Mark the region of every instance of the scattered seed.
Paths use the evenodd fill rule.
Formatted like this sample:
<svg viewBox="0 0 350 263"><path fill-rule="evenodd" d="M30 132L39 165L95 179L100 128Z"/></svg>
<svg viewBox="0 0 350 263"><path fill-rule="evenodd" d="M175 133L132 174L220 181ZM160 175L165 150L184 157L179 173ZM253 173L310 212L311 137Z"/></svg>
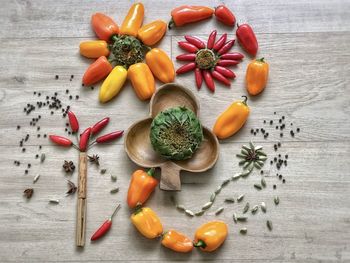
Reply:
<svg viewBox="0 0 350 263"><path fill-rule="evenodd" d="M180 211L185 211L186 210L184 206L182 205L177 205L176 208Z"/></svg>
<svg viewBox="0 0 350 263"><path fill-rule="evenodd" d="M254 214L258 211L259 206L257 205L256 205L252 208L251 213Z"/></svg>
<svg viewBox="0 0 350 263"><path fill-rule="evenodd" d="M35 183L39 180L40 176L40 174L39 174L35 176L33 180L33 183Z"/></svg>
<svg viewBox="0 0 350 263"><path fill-rule="evenodd" d="M197 212L196 211L195 216L202 216L203 215L205 211L203 210Z"/></svg>
<svg viewBox="0 0 350 263"><path fill-rule="evenodd" d="M244 235L247 233L247 228L242 228L241 230L240 228L240 232L243 236Z"/></svg>
<svg viewBox="0 0 350 263"><path fill-rule="evenodd" d="M224 208L225 207L221 207L219 208L215 211L215 215L218 215L223 212Z"/></svg>
<svg viewBox="0 0 350 263"><path fill-rule="evenodd" d="M262 189L261 185L257 184L254 184L254 186L256 189L261 190Z"/></svg>
<svg viewBox="0 0 350 263"><path fill-rule="evenodd" d="M261 202L261 206L260 204L261 210L265 213L266 213L266 209L267 211L265 202Z"/></svg>
<svg viewBox="0 0 350 263"><path fill-rule="evenodd" d="M276 197L275 195L274 200L275 205L278 205L280 201L279 197L277 195Z"/></svg>
<svg viewBox="0 0 350 263"><path fill-rule="evenodd" d="M238 173L234 175L231 177L231 180L236 180L241 177L242 174L240 173Z"/></svg>
<svg viewBox="0 0 350 263"><path fill-rule="evenodd" d="M100 172L101 174L105 174L107 170L105 169L101 169Z"/></svg>
<svg viewBox="0 0 350 263"><path fill-rule="evenodd" d="M230 181L230 179L227 179L223 181L221 185L221 187L223 187L227 185Z"/></svg>
<svg viewBox="0 0 350 263"><path fill-rule="evenodd" d="M272 231L273 225L272 227L272 222L269 220L267 220L266 223L267 226L270 231Z"/></svg>
<svg viewBox="0 0 350 263"><path fill-rule="evenodd" d="M110 192L112 194L119 192L119 187L118 187L111 189Z"/></svg>
<svg viewBox="0 0 350 263"><path fill-rule="evenodd" d="M226 198L224 201L228 203L234 203L235 201L235 199L233 198Z"/></svg>
<svg viewBox="0 0 350 263"><path fill-rule="evenodd" d="M111 175L111 179L114 183L115 182L117 181L117 176L115 175Z"/></svg>
<svg viewBox="0 0 350 263"><path fill-rule="evenodd" d="M238 218L237 216L237 221L243 222L247 221L247 217L243 216L239 216Z"/></svg>
<svg viewBox="0 0 350 263"><path fill-rule="evenodd" d="M236 154L236 157L243 159L244 159L248 156L240 154Z"/></svg>
<svg viewBox="0 0 350 263"><path fill-rule="evenodd" d="M222 187L220 184L220 187L219 185L215 191L215 195L219 194L221 191ZM212 201L212 200L211 199L211 201Z"/></svg>
<svg viewBox="0 0 350 263"><path fill-rule="evenodd" d="M258 151L263 149L263 147L261 146L257 146L253 148L255 149L253 150Z"/></svg>
<svg viewBox="0 0 350 263"><path fill-rule="evenodd" d="M262 188L263 186L265 189L266 185L266 182L264 178L262 178L261 181Z"/></svg>
<svg viewBox="0 0 350 263"><path fill-rule="evenodd" d="M210 208L212 206L213 202L208 202L202 206L202 210L206 210Z"/></svg>
<svg viewBox="0 0 350 263"><path fill-rule="evenodd" d="M241 202L243 200L245 195L243 194L239 196L238 195L237 202Z"/></svg>
<svg viewBox="0 0 350 263"><path fill-rule="evenodd" d="M250 206L249 202L247 202L243 209L243 214L244 214L248 211Z"/></svg>
<svg viewBox="0 0 350 263"><path fill-rule="evenodd" d="M51 199L50 198L49 203L54 204L59 204L59 200L57 199Z"/></svg>
<svg viewBox="0 0 350 263"><path fill-rule="evenodd" d="M254 169L248 169L250 170L246 170L241 173L241 176L244 177L248 176L252 171Z"/></svg>
<svg viewBox="0 0 350 263"><path fill-rule="evenodd" d="M40 162L43 163L45 161L46 157L45 153L42 153L40 157Z"/></svg>
<svg viewBox="0 0 350 263"><path fill-rule="evenodd" d="M236 224L237 222L237 217L235 213L233 213L233 220Z"/></svg>
<svg viewBox="0 0 350 263"><path fill-rule="evenodd" d="M185 212L186 215L193 217L195 215L194 212L193 212L190 210L186 209Z"/></svg>
<svg viewBox="0 0 350 263"><path fill-rule="evenodd" d="M214 202L216 197L216 193L215 192L213 193L212 194L210 198L210 202Z"/></svg>

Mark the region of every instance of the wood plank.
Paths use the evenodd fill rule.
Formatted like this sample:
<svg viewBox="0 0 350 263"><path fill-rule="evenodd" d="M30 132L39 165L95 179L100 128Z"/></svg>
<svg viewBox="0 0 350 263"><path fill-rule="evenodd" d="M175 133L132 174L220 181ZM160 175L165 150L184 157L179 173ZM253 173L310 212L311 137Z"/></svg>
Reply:
<svg viewBox="0 0 350 263"><path fill-rule="evenodd" d="M258 192L252 186L261 179L257 172L245 179L241 179L226 186L207 215L200 218L189 218L176 211L169 200L169 193L157 189L147 204L158 213L166 229L173 227L192 236L198 225L214 218L225 220L229 224L230 234L222 249L210 254L194 251L188 255L176 254L160 246L158 241L147 240L139 235L129 221L129 210L124 204L130 174L136 168L125 155L121 145L114 145L102 148L97 147L90 151L101 155L101 168L107 168L107 173L101 176L95 166L89 165L87 237L91 236L93 232L98 226L112 211L117 202L122 202L122 208L114 220L114 225L110 233L100 242L93 244L88 242L83 253L73 249L74 245L75 210L76 196L64 197L67 187L65 178L77 182L77 171L71 176L64 176L61 167L63 159L77 160L78 156L74 150L65 151L56 147L44 147L42 151L47 154L47 159L42 166L32 160L31 149L24 155L11 146L0 146L0 173L1 177L0 192L0 236L0 257L2 262L31 260L48 262L57 261L131 261L144 260L147 256L147 261L184 260L216 260L232 262L244 262L259 261L284 262L295 261L300 262L321 261L334 262L350 260L350 253L347 241L350 234L349 206L350 197L347 193L350 187L350 162L344 157L350 150L350 145L339 142L326 143L322 142L294 143L284 143L282 151L289 154L289 166L281 171L287 181L284 185L275 175L275 170L267 164L264 168L268 188ZM219 183L239 170L234 154L236 154L241 144L222 144L220 158L214 169L197 175L186 173L182 173L183 189L177 196L178 201L194 209L202 205ZM248 223L234 224L232 220L232 212L240 213L247 200L253 205L265 200L268 211L265 215L260 211L254 216L249 215ZM222 204L225 198L245 193L244 202L227 205L225 211L219 216L215 217L213 211ZM13 167L12 162L13 158L32 162L33 166L29 174L24 176L22 167ZM21 193L25 187L34 187L35 193L30 201L23 200ZM273 156L272 142L262 144L269 156ZM271 233L266 230L265 219L272 219L274 229ZM48 198L60 198L60 205L48 205ZM112 195L108 192L115 185L120 186L120 193ZM237 232L243 226L248 228L248 234L244 237ZM38 173L42 174L39 181L32 186L32 177ZM277 208L273 203L273 195L278 195L281 201ZM110 173L118 174L118 181L114 184L110 179ZM272 184L277 184L277 190L272 189ZM36 147L29 147L36 151Z"/></svg>
<svg viewBox="0 0 350 263"><path fill-rule="evenodd" d="M104 12L114 18L120 26L128 9L133 1L117 1L113 0L95 1L87 1L83 4L79 1L64 0L60 1L50 0L45 2L38 0L4 1L0 11L1 39L13 38L62 37L93 37L94 35L90 27L90 17L93 12ZM312 0L307 2L300 0L286 2L282 0L266 2L262 0L250 1L241 0L237 1L230 0L225 2L234 11L238 23L249 22L258 33L320 32L341 32L350 30L350 19L348 15L350 5L349 1L339 0L330 1L324 0ZM145 18L145 23L159 18L169 22L171 9L189 2L184 0L174 2L169 0L161 1L149 0L144 2L146 11ZM189 33L189 31L206 34L214 28L218 28L220 32L231 30L212 19L207 21L182 28L178 30L171 30L167 34L174 35ZM216 6L222 2L217 0L210 2L209 6ZM199 5L204 3L197 0L190 3Z"/></svg>

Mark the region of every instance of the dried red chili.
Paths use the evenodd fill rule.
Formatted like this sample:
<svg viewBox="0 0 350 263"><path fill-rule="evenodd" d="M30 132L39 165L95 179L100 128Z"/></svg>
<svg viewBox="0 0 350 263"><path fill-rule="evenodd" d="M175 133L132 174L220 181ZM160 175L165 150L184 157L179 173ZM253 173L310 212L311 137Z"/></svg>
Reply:
<svg viewBox="0 0 350 263"><path fill-rule="evenodd" d="M183 41L179 41L178 43L179 47L187 51L192 53L196 53L198 51L198 47L197 47L194 45L190 43Z"/></svg>
<svg viewBox="0 0 350 263"><path fill-rule="evenodd" d="M79 124L78 120L76 116L72 111L68 111L68 117L70 125L72 132L77 132L79 129Z"/></svg>
<svg viewBox="0 0 350 263"><path fill-rule="evenodd" d="M236 76L234 72L227 68L221 66L217 66L213 69L216 69L214 70L220 73L227 78L235 78Z"/></svg>
<svg viewBox="0 0 350 263"><path fill-rule="evenodd" d="M227 33L224 33L215 44L214 43L213 49L217 51L221 49L221 48L225 43L227 39Z"/></svg>
<svg viewBox="0 0 350 263"><path fill-rule="evenodd" d="M231 40L227 42L220 48L220 51L219 49L218 54L224 54L226 53L231 49L235 42L235 40Z"/></svg>
<svg viewBox="0 0 350 263"><path fill-rule="evenodd" d="M120 208L120 204L118 204L113 213L96 231L92 236L91 239L91 241L94 241L100 238L106 234L110 229L112 225L112 219L113 217L119 209Z"/></svg>
<svg viewBox="0 0 350 263"><path fill-rule="evenodd" d="M91 128L90 127L86 129L85 130L80 136L79 147L79 148L81 152L85 152L87 148L91 132Z"/></svg>
<svg viewBox="0 0 350 263"><path fill-rule="evenodd" d="M207 44L207 48L210 49L212 49L214 45L217 33L216 29L215 31L214 29L210 34L208 38Z"/></svg>
<svg viewBox="0 0 350 263"><path fill-rule="evenodd" d="M196 64L195 62L191 62L191 63L186 64L182 66L178 69L177 68L176 74L182 74L190 71L196 68Z"/></svg>
<svg viewBox="0 0 350 263"><path fill-rule="evenodd" d="M50 140L58 145L66 147L69 147L73 145L71 144L73 144L71 140L65 137L60 136L56 135L49 135L49 138Z"/></svg>
<svg viewBox="0 0 350 263"><path fill-rule="evenodd" d="M91 134L94 135L98 134L109 122L110 118L109 117L105 117L107 118L104 118L92 126L91 130Z"/></svg>
<svg viewBox="0 0 350 263"><path fill-rule="evenodd" d="M195 71L195 77L197 88L200 89L203 81L203 78L201 70L198 68L196 68Z"/></svg>
<svg viewBox="0 0 350 263"><path fill-rule="evenodd" d="M231 85L230 81L220 73L219 72L214 70L214 71L211 72L212 77L219 81L223 83L224 85L229 86Z"/></svg>
<svg viewBox="0 0 350 263"><path fill-rule="evenodd" d="M96 139L96 143L104 143L109 142L118 138L122 136L124 132L125 131L114 131L116 132L112 132L108 134L106 134L101 136Z"/></svg>
<svg viewBox="0 0 350 263"><path fill-rule="evenodd" d="M196 54L192 53L190 54L182 54L177 56L176 59L182 61L194 61L196 57Z"/></svg>
<svg viewBox="0 0 350 263"><path fill-rule="evenodd" d="M222 59L233 60L240 60L244 58L244 55L240 53L236 52L234 52L230 53L223 54L219 57Z"/></svg>
<svg viewBox="0 0 350 263"><path fill-rule="evenodd" d="M201 49L205 48L205 43L201 40L198 38L193 36L185 35L184 37L187 41L188 42L191 44L192 44L198 48Z"/></svg>
<svg viewBox="0 0 350 263"><path fill-rule="evenodd" d="M203 74L204 80L206 84L210 91L211 90L213 93L215 90L215 84L213 80L209 70L203 70Z"/></svg>

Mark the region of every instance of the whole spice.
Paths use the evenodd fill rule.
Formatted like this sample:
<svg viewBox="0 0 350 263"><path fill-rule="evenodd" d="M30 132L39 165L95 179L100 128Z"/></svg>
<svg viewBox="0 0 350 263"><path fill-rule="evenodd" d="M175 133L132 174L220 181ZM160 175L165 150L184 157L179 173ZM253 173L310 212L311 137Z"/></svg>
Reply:
<svg viewBox="0 0 350 263"><path fill-rule="evenodd" d="M185 35L184 37L187 41L189 43L195 46L199 49L201 49L205 48L205 43L203 41L196 37L188 35Z"/></svg>
<svg viewBox="0 0 350 263"><path fill-rule="evenodd" d="M60 201L57 199L50 199L49 202L51 204L59 204Z"/></svg>
<svg viewBox="0 0 350 263"><path fill-rule="evenodd" d="M40 174L39 174L35 176L33 180L33 183L35 183L39 180L40 176Z"/></svg>
<svg viewBox="0 0 350 263"><path fill-rule="evenodd" d="M213 92L215 91L215 84L211 75L210 71L208 70L204 70L202 71L203 73L203 77L206 84L209 90Z"/></svg>
<svg viewBox="0 0 350 263"><path fill-rule="evenodd" d="M96 154L97 155L93 154L92 156L88 156L89 163L90 162L96 164L98 167L99 165L99 156Z"/></svg>
<svg viewBox="0 0 350 263"><path fill-rule="evenodd" d="M179 47L186 51L191 53L195 53L199 50L198 47L188 42L184 41L179 41L178 44Z"/></svg>
<svg viewBox="0 0 350 263"><path fill-rule="evenodd" d="M215 212L215 215L219 215L220 214L224 211L224 207L222 207L218 208Z"/></svg>
<svg viewBox="0 0 350 263"><path fill-rule="evenodd" d="M210 49L212 49L214 45L217 33L216 29L215 31L214 29L210 34L208 38L207 44L207 48Z"/></svg>
<svg viewBox="0 0 350 263"><path fill-rule="evenodd" d="M104 78L111 72L113 68L112 66L105 56L101 56L94 62L88 67L84 74L82 80L82 84L83 82L84 86L88 86L98 82Z"/></svg>
<svg viewBox="0 0 350 263"><path fill-rule="evenodd" d="M202 251L210 252L215 250L222 245L226 238L228 233L228 229L227 224L221 221L211 221L209 222L204 224L197 229L195 234L194 245L195 247L199 247Z"/></svg>
<svg viewBox="0 0 350 263"><path fill-rule="evenodd" d="M117 187L110 190L111 195L112 194L118 193L119 191L119 187Z"/></svg>
<svg viewBox="0 0 350 263"><path fill-rule="evenodd" d="M224 5L220 5L215 8L215 15L216 19L226 25L234 27L236 20L235 16L234 15L230 9Z"/></svg>
<svg viewBox="0 0 350 263"><path fill-rule="evenodd" d="M173 27L174 26L178 27L183 26L187 24L203 20L212 17L214 10L211 8L204 6L194 6L184 5L176 8L171 11L171 16L172 18L168 25L169 29Z"/></svg>
<svg viewBox="0 0 350 263"><path fill-rule="evenodd" d="M49 139L56 144L61 146L68 147L72 146L73 143L72 142L70 139L60 136L54 135L49 135Z"/></svg>
<svg viewBox="0 0 350 263"><path fill-rule="evenodd" d="M25 189L23 193L24 193L24 196L28 199L30 199L32 196L34 192L34 189L32 188L27 188L29 189Z"/></svg>
<svg viewBox="0 0 350 263"><path fill-rule="evenodd" d="M275 195L274 200L275 205L278 205L280 201L278 196L276 196Z"/></svg>
<svg viewBox="0 0 350 263"><path fill-rule="evenodd" d="M195 78L196 84L198 89L200 89L203 81L203 78L201 70L198 68L196 68L195 71Z"/></svg>
<svg viewBox="0 0 350 263"><path fill-rule="evenodd" d="M77 132L79 129L79 124L78 120L76 116L73 112L69 110L67 114L68 114L68 117L70 125L72 132Z"/></svg>
<svg viewBox="0 0 350 263"><path fill-rule="evenodd" d="M120 30L120 34L123 35L128 35L136 37L141 26L143 21L144 15L144 7L142 3L134 3L130 8L127 15L124 20L121 26Z"/></svg>
<svg viewBox="0 0 350 263"><path fill-rule="evenodd" d="M250 206L249 202L248 201L244 207L243 211L243 215L244 214L248 211Z"/></svg>
<svg viewBox="0 0 350 263"><path fill-rule="evenodd" d="M100 136L101 137L99 137L95 140L97 144L98 143L101 144L101 143L105 143L110 142L116 139L121 137L123 135L124 131L119 131L121 130L113 132Z"/></svg>
<svg viewBox="0 0 350 263"><path fill-rule="evenodd" d="M113 35L117 35L119 32L119 28L117 24L108 16L102 13L95 13L91 18L91 24L94 31L98 37L102 40L109 41Z"/></svg>
<svg viewBox="0 0 350 263"><path fill-rule="evenodd" d="M110 229L112 225L112 219L113 217L117 212L120 208L120 204L118 204L115 209L111 216L98 228L92 236L90 240L93 241L94 241L100 238L106 234Z"/></svg>
<svg viewBox="0 0 350 263"><path fill-rule="evenodd" d="M237 25L238 27L236 31L236 35L239 42L243 48L246 52L253 56L255 56L258 50L258 43L254 32L250 25L246 24L242 24L244 25Z"/></svg>
<svg viewBox="0 0 350 263"><path fill-rule="evenodd" d="M64 169L66 173L69 173L74 172L75 168L75 166L73 162L71 161L66 161L65 159L63 166Z"/></svg>
<svg viewBox="0 0 350 263"><path fill-rule="evenodd" d="M264 61L264 58L260 58L262 59L257 59L250 62L247 68L246 75L246 86L247 90L250 95L257 95L261 93L265 88L267 83L269 71L269 64Z"/></svg>
<svg viewBox="0 0 350 263"><path fill-rule="evenodd" d="M89 141L91 132L91 128L90 127L88 128L80 135L79 148L81 152L85 152L87 149L87 148Z"/></svg>
<svg viewBox="0 0 350 263"><path fill-rule="evenodd" d="M181 54L176 57L177 60L184 61L194 61L196 57L196 54L192 53L187 53L189 54Z"/></svg>
<svg viewBox="0 0 350 263"><path fill-rule="evenodd" d="M151 98L155 91L155 83L153 75L148 65L144 63L137 63L132 65L131 65L128 70L128 78L131 82L133 87L136 94L140 100L146 100Z"/></svg>
<svg viewBox="0 0 350 263"><path fill-rule="evenodd" d="M163 227L160 221L160 220L156 214L153 210L147 207L139 207L131 216L131 221L133 224L141 234L147 238L152 239L160 236L163 232Z"/></svg>
<svg viewBox="0 0 350 263"><path fill-rule="evenodd" d="M106 56L106 58L109 54L109 51L107 42L103 40L95 40L91 41L85 41L80 43L79 48L80 54L88 58L98 58L101 56Z"/></svg>
<svg viewBox="0 0 350 263"><path fill-rule="evenodd" d="M103 82L99 92L99 98L100 102L104 103L109 101L113 98L119 93L123 86L127 78L127 70L122 66L116 66L109 74L105 80Z"/></svg>
<svg viewBox="0 0 350 263"><path fill-rule="evenodd" d="M137 35L140 40L146 45L150 46L154 45L160 41L162 39L166 32L167 28L167 23L162 20L156 20L152 22L143 26L138 30L138 34Z"/></svg>
<svg viewBox="0 0 350 263"><path fill-rule="evenodd" d="M213 50L218 51L223 47L227 39L227 33L224 33L218 40L214 45L213 48Z"/></svg>
<svg viewBox="0 0 350 263"><path fill-rule="evenodd" d="M266 223L267 226L270 231L272 231L273 225L272 227L272 222L269 220L267 220Z"/></svg>
<svg viewBox="0 0 350 263"><path fill-rule="evenodd" d="M146 62L155 77L164 83L166 83L173 82L175 77L175 71L173 63L169 57L162 49L158 48L154 48L146 54Z"/></svg>
<svg viewBox="0 0 350 263"><path fill-rule="evenodd" d="M107 118L104 118L98 122L93 125L91 129L91 135L97 135L109 122L110 118L109 117L105 117Z"/></svg>
<svg viewBox="0 0 350 263"><path fill-rule="evenodd" d="M158 184L158 179L157 181L154 177L155 168L151 168L146 172L142 170L138 170L133 173L130 183L127 196L127 201L128 205L130 208L134 208L139 205L143 205L147 200Z"/></svg>
<svg viewBox="0 0 350 263"><path fill-rule="evenodd" d="M182 253L186 253L192 251L193 247L193 245L192 241L188 237L181 233L175 230L169 230L162 235L162 239L161 244L166 247L174 251Z"/></svg>
<svg viewBox="0 0 350 263"><path fill-rule="evenodd" d="M191 62L191 63L186 64L182 66L176 70L176 74L182 74L190 71L196 68L196 64L195 62Z"/></svg>
<svg viewBox="0 0 350 263"><path fill-rule="evenodd" d="M67 181L69 190L68 188L68 191L65 193L68 195L72 195L76 192L77 188L76 186L72 181L68 180Z"/></svg>

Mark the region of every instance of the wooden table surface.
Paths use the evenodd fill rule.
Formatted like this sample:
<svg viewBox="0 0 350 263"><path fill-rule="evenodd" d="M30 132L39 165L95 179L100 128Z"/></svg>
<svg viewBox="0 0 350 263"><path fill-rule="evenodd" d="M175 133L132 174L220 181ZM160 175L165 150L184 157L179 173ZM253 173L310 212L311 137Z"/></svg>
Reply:
<svg viewBox="0 0 350 263"><path fill-rule="evenodd" d="M63 135L66 121L58 111L51 115L48 109L37 109L27 116L22 110L27 105L57 91L64 105L70 105L79 118L81 126L85 127L106 116L112 117L106 131L125 128L148 115L148 102L139 102L129 82L117 98L105 105L98 104L98 86L93 90L81 87L81 77L90 61L79 56L78 46L81 41L96 38L90 26L91 14L98 11L111 15L120 25L132 2L111 0L95 1L16 0L1 2L0 17L0 110L0 262L52 262L143 261L147 262L180 261L269 262L350 262L350 76L350 2L345 0L273 1L224 1L234 11L239 23L247 22L253 26L259 41L259 57L264 56L271 66L268 86L261 96L249 99L251 114L244 128L237 135L220 143L220 157L214 169L200 174L182 173L182 191L176 194L177 201L194 210L199 208L222 181L240 171L236 156L241 145L250 141L262 145L270 158L263 169L267 184L266 190L258 191L252 186L260 180L258 172L230 184L223 189L212 208L205 216L190 218L175 210L170 200L171 193L157 189L147 203L161 218L165 229L176 228L192 237L197 227L208 220L223 219L229 226L229 237L220 249L210 254L197 251L185 255L175 253L161 246L158 241L144 239L129 222L130 211L125 204L127 188L131 173L137 168L128 158L123 149L123 139L106 146L93 148L89 154L100 154L100 167L108 170L103 176L93 164L88 167L88 200L87 243L84 250L77 250L74 243L75 232L76 196L64 197L67 190L66 178L77 183L77 171L71 176L66 176L62 169L63 160L73 160L77 165L78 155L74 149L67 150L50 144L43 134L53 133ZM218 84L214 95L204 87L198 92L194 86L194 74L177 77L176 81L192 90L201 103L201 120L205 126L212 127L217 116L234 100L246 93L244 86L244 72L250 60L248 56L235 70L237 77L230 89ZM186 34L194 34L205 39L212 29L217 29L219 34L226 32L235 39L235 31L212 19L167 32L160 45L174 59L181 52L176 44ZM168 20L171 9L189 1L147 1L145 3L145 23L158 19ZM114 219L112 231L102 240L93 245L88 240L94 231L112 211L118 201L123 206ZM232 212L240 213L246 201L253 205L265 201L268 213L248 214L249 218L246 223L233 224ZM283 144L277 153L288 154L288 166L278 171L269 162L275 155L273 145L279 141ZM284 114L287 125L282 139L274 126L263 125L264 119L277 121ZM229 205L223 203L224 198L235 196L245 194L244 202ZM265 127L270 135L266 140L260 134L253 136L250 129ZM26 201L21 192L28 187L34 188L34 196ZM290 122L301 130L293 139L289 134ZM25 144L26 151L22 153L19 142L27 133L31 136ZM40 114L42 117L35 128L29 122ZM80 95L79 99L69 100L65 92L67 88L73 96ZM45 153L46 159L42 165L35 155ZM223 205L226 210L216 217L214 210ZM266 219L273 221L273 232L266 228ZM50 198L60 199L59 205L48 204ZM272 204L275 194L281 199L279 206ZM276 176L280 172L287 181L284 185ZM110 194L110 188L121 187L118 194ZM238 233L242 227L247 227L248 233L244 236ZM110 174L118 175L118 182L111 182ZM31 183L36 174L42 175L36 184ZM210 6L216 6L220 1L205 1ZM29 162L31 166L28 175L23 174ZM20 160L21 166L14 166L13 160ZM204 4L204 1L190 1L191 4ZM33 95L34 91L41 93L41 98ZM233 50L242 51L237 43Z"/></svg>

